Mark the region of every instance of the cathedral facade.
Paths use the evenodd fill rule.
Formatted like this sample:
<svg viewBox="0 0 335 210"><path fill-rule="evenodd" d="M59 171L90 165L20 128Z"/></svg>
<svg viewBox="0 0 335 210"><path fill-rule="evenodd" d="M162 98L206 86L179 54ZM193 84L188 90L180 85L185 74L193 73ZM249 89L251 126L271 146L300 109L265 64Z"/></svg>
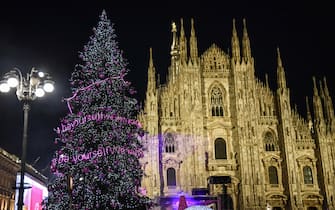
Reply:
<svg viewBox="0 0 335 210"><path fill-rule="evenodd" d="M286 82L285 71L278 48L277 53L277 87L275 91L271 90L267 82L260 81L255 75L254 62L245 20L243 20L243 32L240 40L233 20L231 43L231 52L227 53L214 44L202 54L198 54L197 39L193 20L192 18L190 37L186 38L182 19L178 31L176 24L172 24L171 60L165 85L157 79L151 48L149 61L146 97L143 108L138 117L147 133L143 138L146 150L142 162L145 174L142 181L148 195L152 198L185 194L191 195L196 189L207 189L207 194L214 195L227 194L230 209L285 209L311 210L316 209L335 209L335 128L334 107L328 89L326 79L319 81L313 78L314 89L313 99L306 98L307 113L304 119L290 103L291 94Z"/></svg>

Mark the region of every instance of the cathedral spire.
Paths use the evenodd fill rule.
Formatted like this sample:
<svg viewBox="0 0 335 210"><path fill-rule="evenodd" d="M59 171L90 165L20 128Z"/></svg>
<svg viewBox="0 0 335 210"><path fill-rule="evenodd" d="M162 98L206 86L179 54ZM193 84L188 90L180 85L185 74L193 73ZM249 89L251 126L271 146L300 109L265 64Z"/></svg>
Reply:
<svg viewBox="0 0 335 210"><path fill-rule="evenodd" d="M153 68L154 67L153 62L152 52L152 48L150 46L149 53L149 69Z"/></svg>
<svg viewBox="0 0 335 210"><path fill-rule="evenodd" d="M277 49L277 63L278 67L282 67L281 68L283 67L281 56L280 54L280 50L278 47Z"/></svg>
<svg viewBox="0 0 335 210"><path fill-rule="evenodd" d="M318 91L316 83L315 77L311 78L313 79L313 90L314 96L315 96L319 97L318 92Z"/></svg>
<svg viewBox="0 0 335 210"><path fill-rule="evenodd" d="M331 127L331 129L335 129L335 121L334 110L331 96L330 96L327 84L326 77L323 78L324 86L324 90L323 88L324 96L324 102L326 115L327 119L328 127Z"/></svg>
<svg viewBox="0 0 335 210"><path fill-rule="evenodd" d="M248 35L246 24L246 20L244 18L243 21L243 32L242 47L243 51L242 49L242 54L245 61L249 61L251 58L251 50L250 41Z"/></svg>
<svg viewBox="0 0 335 210"><path fill-rule="evenodd" d="M180 36L179 40L180 48L180 58L182 63L185 63L187 60L187 41L185 35L183 23L183 19L181 18L180 22L181 20Z"/></svg>
<svg viewBox="0 0 335 210"><path fill-rule="evenodd" d="M286 88L286 80L284 68L282 64L281 56L280 55L280 51L278 47L277 50L277 82L278 88L282 88L282 89Z"/></svg>
<svg viewBox="0 0 335 210"><path fill-rule="evenodd" d="M170 51L171 57L171 67L169 70L169 76L168 81L170 81L174 82L179 69L179 60L180 56L179 45L177 34L177 28L175 22L172 22L172 28L171 30L172 34L172 38L171 53Z"/></svg>
<svg viewBox="0 0 335 210"><path fill-rule="evenodd" d="M177 29L175 22L172 22L172 28L171 30L173 38L172 36L171 52L170 53L172 57L173 57L177 56L179 52L178 47Z"/></svg>
<svg viewBox="0 0 335 210"><path fill-rule="evenodd" d="M312 118L310 110L308 97L306 95L306 108L307 120L310 131L313 132L313 125Z"/></svg>
<svg viewBox="0 0 335 210"><path fill-rule="evenodd" d="M325 95L324 90L322 85L322 81L319 81L319 88L320 92L319 90L320 94L320 97L324 100L325 99Z"/></svg>
<svg viewBox="0 0 335 210"><path fill-rule="evenodd" d="M155 70L155 68L153 62L152 52L152 48L150 48L149 53L149 60L148 75L147 92L147 93L151 93L155 92L156 88Z"/></svg>
<svg viewBox="0 0 335 210"><path fill-rule="evenodd" d="M313 78L313 93L314 91L313 99L314 111L315 119L319 122L324 122L323 113L323 109L321 100L318 92L316 81L314 76Z"/></svg>
<svg viewBox="0 0 335 210"><path fill-rule="evenodd" d="M192 64L197 64L198 56L197 39L195 33L194 25L194 21L192 17L191 22L191 28L190 45L190 57Z"/></svg>
<svg viewBox="0 0 335 210"><path fill-rule="evenodd" d="M330 96L329 91L327 84L326 77L323 77L324 87L325 96L329 97Z"/></svg>
<svg viewBox="0 0 335 210"><path fill-rule="evenodd" d="M325 120L326 122L328 118L328 116L327 107L325 94L324 91L323 87L322 82L323 81L319 80L319 93L321 104L320 102L323 113L323 116Z"/></svg>
<svg viewBox="0 0 335 210"><path fill-rule="evenodd" d="M233 23L232 36L231 41L232 53L232 57L235 62L239 62L240 60L240 49L239 40L236 29L235 24L235 19L233 19Z"/></svg>
<svg viewBox="0 0 335 210"><path fill-rule="evenodd" d="M266 72L265 77L266 83L266 87L269 88L268 75Z"/></svg>

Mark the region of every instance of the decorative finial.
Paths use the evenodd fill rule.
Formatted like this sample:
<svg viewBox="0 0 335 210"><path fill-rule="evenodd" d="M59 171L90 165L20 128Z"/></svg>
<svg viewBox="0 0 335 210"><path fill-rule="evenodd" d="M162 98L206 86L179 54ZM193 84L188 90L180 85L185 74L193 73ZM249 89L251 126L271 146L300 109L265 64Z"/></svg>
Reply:
<svg viewBox="0 0 335 210"><path fill-rule="evenodd" d="M175 22L172 22L172 32L177 32L177 30Z"/></svg>
<svg viewBox="0 0 335 210"><path fill-rule="evenodd" d="M269 87L268 76L267 72L265 75L266 85L266 87Z"/></svg>
<svg viewBox="0 0 335 210"><path fill-rule="evenodd" d="M324 85L324 90L326 95L329 96L329 92L327 84L326 78L324 75L323 79Z"/></svg>
<svg viewBox="0 0 335 210"><path fill-rule="evenodd" d="M238 33L236 32L236 28L235 24L236 22L234 17L233 20L233 34L234 34Z"/></svg>
<svg viewBox="0 0 335 210"><path fill-rule="evenodd" d="M282 61L279 47L277 47L277 62L279 67L282 67Z"/></svg>
<svg viewBox="0 0 335 210"><path fill-rule="evenodd" d="M318 95L318 89L317 88L315 76L312 77L313 83L313 87L314 95Z"/></svg>
<svg viewBox="0 0 335 210"><path fill-rule="evenodd" d="M153 63L152 52L152 47L150 47L149 50L149 67L153 67Z"/></svg>

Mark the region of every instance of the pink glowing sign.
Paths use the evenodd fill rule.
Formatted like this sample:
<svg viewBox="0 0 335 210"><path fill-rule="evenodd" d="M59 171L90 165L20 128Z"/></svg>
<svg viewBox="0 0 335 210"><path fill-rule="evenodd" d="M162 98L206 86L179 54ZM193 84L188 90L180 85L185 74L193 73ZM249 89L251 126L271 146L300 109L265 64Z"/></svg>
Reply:
<svg viewBox="0 0 335 210"><path fill-rule="evenodd" d="M23 209L28 210L42 210L42 206L41 204L43 200L43 199L47 197L48 193L46 185L41 182L35 178L27 174L26 174L24 178L24 181L30 188L24 190L24 201L23 199L24 204ZM15 210L19 209L17 205L18 201L19 191L17 188L15 198ZM16 178L16 185L19 186L20 180L20 174L18 174Z"/></svg>

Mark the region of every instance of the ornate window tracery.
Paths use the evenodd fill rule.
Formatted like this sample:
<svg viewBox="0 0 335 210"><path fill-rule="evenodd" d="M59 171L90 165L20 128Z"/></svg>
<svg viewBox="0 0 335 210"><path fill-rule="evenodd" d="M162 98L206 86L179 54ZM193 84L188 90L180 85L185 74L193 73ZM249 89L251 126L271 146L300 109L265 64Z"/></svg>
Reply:
<svg viewBox="0 0 335 210"><path fill-rule="evenodd" d="M210 104L211 102L211 108L212 116L224 116L223 103L223 96L222 92L219 87L216 86L212 88L211 93Z"/></svg>
<svg viewBox="0 0 335 210"><path fill-rule="evenodd" d="M303 170L304 184L313 184L313 175L311 167L307 166L305 166L304 165Z"/></svg>
<svg viewBox="0 0 335 210"><path fill-rule="evenodd" d="M175 143L176 144L174 137L172 133L167 133L165 136L164 140L165 152L168 153L174 153L176 149Z"/></svg>
<svg viewBox="0 0 335 210"><path fill-rule="evenodd" d="M278 149L278 143L275 138L272 132L268 131L267 131L264 136L264 147L265 151L277 151Z"/></svg>

